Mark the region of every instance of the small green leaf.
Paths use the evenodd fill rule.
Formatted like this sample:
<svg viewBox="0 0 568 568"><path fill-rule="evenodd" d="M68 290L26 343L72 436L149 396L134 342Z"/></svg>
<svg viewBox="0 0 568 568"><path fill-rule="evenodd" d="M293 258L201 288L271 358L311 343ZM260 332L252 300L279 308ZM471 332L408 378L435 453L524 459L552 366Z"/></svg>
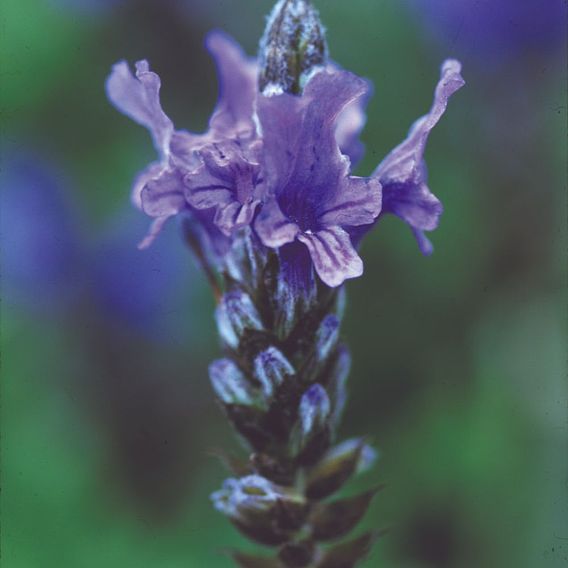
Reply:
<svg viewBox="0 0 568 568"><path fill-rule="evenodd" d="M340 538L349 533L357 524L365 514L372 500L378 491L385 486L380 486L374 489L353 497L339 500L329 503L318 505L311 516L310 524L313 528L312 534L315 539L319 541L325 541Z"/></svg>
<svg viewBox="0 0 568 568"><path fill-rule="evenodd" d="M243 477L253 473L253 469L249 461L238 457L233 454L218 448L214 448L209 451L210 455L219 459L224 466L233 474L239 477Z"/></svg>
<svg viewBox="0 0 568 568"><path fill-rule="evenodd" d="M317 565L317 568L353 568L361 561L366 558L375 542L381 533L373 532L368 532L357 538L329 549L325 552L323 557Z"/></svg>
<svg viewBox="0 0 568 568"><path fill-rule="evenodd" d="M277 559L247 554L235 551L228 552L231 557L240 568L281 568L281 564Z"/></svg>
<svg viewBox="0 0 568 568"><path fill-rule="evenodd" d="M304 568L310 565L313 560L315 549L314 541L309 540L305 540L300 542L291 542L284 545L279 552L279 557L282 563L288 568Z"/></svg>
<svg viewBox="0 0 568 568"><path fill-rule="evenodd" d="M311 499L320 500L332 494L340 488L352 475L355 472L366 442L362 439L349 440L330 449L316 465L309 472L307 478L306 495Z"/></svg>

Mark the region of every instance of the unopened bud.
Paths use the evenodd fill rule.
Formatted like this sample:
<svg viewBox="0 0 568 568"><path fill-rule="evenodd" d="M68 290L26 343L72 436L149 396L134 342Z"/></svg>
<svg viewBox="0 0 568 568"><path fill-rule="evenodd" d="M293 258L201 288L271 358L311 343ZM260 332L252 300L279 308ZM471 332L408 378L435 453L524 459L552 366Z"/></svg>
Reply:
<svg viewBox="0 0 568 568"><path fill-rule="evenodd" d="M253 388L244 375L233 361L229 359L220 359L213 362L209 368L210 379L215 393L224 404L250 406L254 404L256 398Z"/></svg>
<svg viewBox="0 0 568 568"><path fill-rule="evenodd" d="M301 399L299 409L299 420L296 433L298 460L300 464L307 465L314 463L328 447L331 433L330 428L331 404L326 391L320 384L313 384L304 394Z"/></svg>
<svg viewBox="0 0 568 568"><path fill-rule="evenodd" d="M238 290L234 290L224 295L216 311L216 318L219 331L222 338L227 345L232 348L236 348L243 334L247 330L260 330L263 328L260 316L249 295L242 291Z"/></svg>
<svg viewBox="0 0 568 568"><path fill-rule="evenodd" d="M324 30L317 11L308 0L279 0L268 19L266 29L260 44L259 60L260 64L259 89L263 94L277 94L281 93L300 94L305 83L313 71L326 64L327 50Z"/></svg>
<svg viewBox="0 0 568 568"><path fill-rule="evenodd" d="M251 475L240 479L231 478L225 481L221 490L214 493L211 498L216 509L228 516L235 525L248 536L260 543L273 546L284 543L289 537L291 532L298 529L304 521L307 514L307 506L303 496L273 483L264 477L257 475Z"/></svg>
<svg viewBox="0 0 568 568"><path fill-rule="evenodd" d="M254 363L255 375L258 380L261 384L264 395L268 400L272 397L275 390L284 382L286 378L294 374L294 369L283 353L276 348L272 346L261 352L256 358Z"/></svg>

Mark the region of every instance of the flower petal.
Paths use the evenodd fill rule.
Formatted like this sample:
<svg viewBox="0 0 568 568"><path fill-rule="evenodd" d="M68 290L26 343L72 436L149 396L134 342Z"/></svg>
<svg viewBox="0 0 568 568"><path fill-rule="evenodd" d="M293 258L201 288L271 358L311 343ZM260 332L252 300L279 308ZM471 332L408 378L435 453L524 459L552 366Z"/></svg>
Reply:
<svg viewBox="0 0 568 568"><path fill-rule="evenodd" d="M327 203L325 212L318 220L324 225L357 226L372 223L377 217L381 211L382 195L381 183L375 178L348 177L346 181L344 190L336 195L334 199Z"/></svg>
<svg viewBox="0 0 568 568"><path fill-rule="evenodd" d="M249 203L241 204L237 201L233 201L225 205L218 208L215 217L214 221L217 226L225 235L229 236L237 229L250 224L254 216L254 213L260 201L253 201Z"/></svg>
<svg viewBox="0 0 568 568"><path fill-rule="evenodd" d="M284 215L275 199L273 198L264 204L255 222L255 229L257 233L264 245L273 248L277 248L294 241L299 231L298 225L288 220Z"/></svg>
<svg viewBox="0 0 568 568"><path fill-rule="evenodd" d="M230 184L230 181L221 180L216 176L211 174L207 166L203 165L196 170L188 174L184 178L185 194L188 201L192 206L198 209L205 209L229 204L233 199L233 189Z"/></svg>
<svg viewBox="0 0 568 568"><path fill-rule="evenodd" d="M418 229L412 228L413 233L418 244L420 250L424 256L429 256L434 252L434 248L431 242L425 235L423 231Z"/></svg>
<svg viewBox="0 0 568 568"><path fill-rule="evenodd" d="M446 110L449 97L465 84L461 74L461 64L455 60L448 60L442 65L441 78L436 87L434 101L429 113L416 121L411 128L406 140L389 153L376 170L373 175L379 177L385 188L388 184L399 183L418 183L422 178L424 173L422 164L425 147L429 134Z"/></svg>
<svg viewBox="0 0 568 568"><path fill-rule="evenodd" d="M183 185L181 175L178 170L164 170L159 176L147 182L141 192L141 205L144 212L148 215L156 218L152 225L148 234L139 246L139 248L147 248L153 241L162 229L168 218L175 215L187 207L183 191Z"/></svg>
<svg viewBox="0 0 568 568"><path fill-rule="evenodd" d="M141 197L142 191L148 182L159 177L165 168L163 164L159 162L152 162L143 170L137 175L132 186L131 195L131 201L138 209L142 209L142 202Z"/></svg>
<svg viewBox="0 0 568 568"><path fill-rule="evenodd" d="M331 287L336 287L342 284L346 279L360 276L363 272L363 263L354 248L347 232L340 227L333 226L311 234L300 233L297 238L307 246L316 270L323 282Z"/></svg>
<svg viewBox="0 0 568 568"><path fill-rule="evenodd" d="M446 110L449 97L465 84L460 74L461 64L454 60L447 60L442 67L441 78L436 87L434 101L429 113L416 121L410 130L406 140L389 153L372 175L378 178L383 186L383 212L396 214L412 227L419 240L420 249L428 255L433 249L427 240L420 231L435 229L443 209L441 203L430 191L426 183L427 173L424 158L424 152L429 134Z"/></svg>
<svg viewBox="0 0 568 568"><path fill-rule="evenodd" d="M360 161L364 154L365 148L359 137L366 123L366 107L370 98L372 89L371 85L367 81L367 86L368 90L366 94L348 104L338 116L335 132L335 137L341 152L349 157L353 168Z"/></svg>
<svg viewBox="0 0 568 568"><path fill-rule="evenodd" d="M340 152L335 137L336 120L342 109L366 93L366 82L347 71L320 71L309 81L301 97L283 94L270 97L260 96L257 107L265 144L265 168L269 175L269 185L276 194L283 208L296 210L293 215L300 217L305 214L306 205L322 204L334 195L340 180L347 175L349 163Z"/></svg>
<svg viewBox="0 0 568 568"><path fill-rule="evenodd" d="M254 111L253 107L257 90L257 66L253 59L248 58L238 43L229 36L219 31L213 31L206 37L206 45L215 60L218 72L220 96L214 113L210 121L211 128L220 133L225 134L232 131L249 133L254 132L255 128L253 117Z"/></svg>
<svg viewBox="0 0 568 568"><path fill-rule="evenodd" d="M163 159L169 152L169 144L173 131L173 123L162 110L159 97L160 85L160 80L158 75L150 71L148 62L143 60L136 63L136 77L132 74L127 63L122 61L114 65L111 73L106 82L106 89L109 99L117 109L137 122L150 130L155 146Z"/></svg>

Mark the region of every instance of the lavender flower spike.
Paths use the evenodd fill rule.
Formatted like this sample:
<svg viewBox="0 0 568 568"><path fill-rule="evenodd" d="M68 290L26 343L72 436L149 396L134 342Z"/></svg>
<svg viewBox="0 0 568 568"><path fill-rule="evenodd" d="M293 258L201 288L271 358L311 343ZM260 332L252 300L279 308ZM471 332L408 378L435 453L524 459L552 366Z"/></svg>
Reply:
<svg viewBox="0 0 568 568"><path fill-rule="evenodd" d="M433 247L423 232L434 230L438 225L439 218L443 210L442 204L430 191L427 185L427 170L423 155L429 134L446 110L448 99L465 84L461 74L461 64L455 60L446 60L442 67L440 80L436 88L433 104L429 113L416 121L411 128L406 140L389 153L373 173L381 182L383 189L383 213L392 213L404 220L412 229L423 254L428 255L432 253Z"/></svg>
<svg viewBox="0 0 568 568"><path fill-rule="evenodd" d="M136 205L156 220L142 246L148 245L168 218L183 213L186 241L204 268L217 300L215 315L224 355L209 367L210 381L220 406L247 449L248 457L225 456L232 475L212 497L213 503L249 539L274 549L272 556L229 552L237 565L288 568L356 566L365 558L379 533L369 532L340 544L327 544L348 534L362 518L377 490L352 497L327 500L377 457L363 436L336 443L336 432L346 400L350 355L340 336L345 280L362 275L364 265L356 249L361 238L385 212L399 216L412 228L424 254L433 249L422 233L435 228L443 207L427 186L424 153L428 135L445 111L449 97L463 85L458 61L444 63L431 110L413 125L406 140L388 155L369 178L352 176L352 163L361 157L364 148L358 137L366 121L365 108L371 88L370 83L329 61L323 26L310 0L278 0L268 22L257 61L247 58L237 44L219 32L210 35L206 43L218 66L221 94L205 134L177 131L162 109L159 98L160 81L145 62L138 63L135 77L123 62L116 65L106 84L110 100L121 111L149 129L160 157L139 175L132 194Z"/></svg>

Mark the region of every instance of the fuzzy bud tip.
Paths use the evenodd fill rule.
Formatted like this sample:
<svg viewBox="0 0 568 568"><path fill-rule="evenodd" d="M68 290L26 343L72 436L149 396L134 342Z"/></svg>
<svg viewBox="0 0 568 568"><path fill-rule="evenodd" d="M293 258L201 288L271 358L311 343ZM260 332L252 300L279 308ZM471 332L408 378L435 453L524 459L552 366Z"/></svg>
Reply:
<svg viewBox="0 0 568 568"><path fill-rule="evenodd" d="M285 93L300 95L304 85L315 69L325 65L327 58L327 45L325 39L325 32L318 13L309 0L279 0L268 18L266 29L260 43L259 60L260 64L259 79L259 89L265 95Z"/></svg>

